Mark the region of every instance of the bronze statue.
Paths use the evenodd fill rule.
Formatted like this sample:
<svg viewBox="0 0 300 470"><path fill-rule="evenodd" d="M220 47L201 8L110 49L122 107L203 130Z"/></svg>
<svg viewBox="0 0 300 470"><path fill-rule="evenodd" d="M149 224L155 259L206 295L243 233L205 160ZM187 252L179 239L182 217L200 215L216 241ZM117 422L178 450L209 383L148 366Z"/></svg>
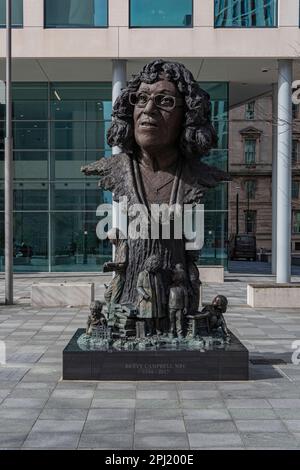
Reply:
<svg viewBox="0 0 300 470"><path fill-rule="evenodd" d="M125 281L125 275L127 264L127 240L122 238L122 234L118 228L113 228L108 231L107 236L110 242L115 248L115 253L114 262L108 262L104 263L103 268L103 272L114 272L114 275L111 281L107 287L104 296L108 309L109 315L113 305L118 304L122 294L123 288Z"/></svg>
<svg viewBox="0 0 300 470"><path fill-rule="evenodd" d="M223 337L226 341L230 341L230 334L227 327L226 322L223 315L227 309L228 301L226 297L222 295L217 295L213 300L211 304L204 307L201 311L187 317L193 322L193 336L197 335L197 329L199 325L199 321L205 321L206 332L213 335L219 331Z"/></svg>
<svg viewBox="0 0 300 470"><path fill-rule="evenodd" d="M103 303L99 301L95 301L90 303L90 313L88 316L86 330L86 335L87 335L91 336L94 330L95 331L99 326L106 327L107 325L106 316L102 313Z"/></svg>
<svg viewBox="0 0 300 470"><path fill-rule="evenodd" d="M161 271L162 265L160 257L152 254L145 262L143 272L142 270L138 276L137 283L137 291L139 295L137 304L139 311L139 318L145 319L146 333L155 333L159 335L163 332L163 319L167 316L166 305L167 299L165 293Z"/></svg>
<svg viewBox="0 0 300 470"><path fill-rule="evenodd" d="M169 336L174 337L177 335L177 339L182 339L184 334L184 317L188 311L188 292L186 286L186 278L184 269L181 265L177 265L174 270L172 278L172 282L169 293Z"/></svg>
<svg viewBox="0 0 300 470"><path fill-rule="evenodd" d="M200 88L190 72L182 64L159 60L155 60L144 67L142 71L131 80L115 102L112 115L113 121L108 133L108 145L121 147L122 153L108 158L103 158L81 169L87 175L98 175L100 187L113 192L114 200L118 202L122 197L127 196L128 205L143 204L150 222L151 218L150 205L155 204L179 205L201 203L206 190L229 178L227 174L201 162L201 157L207 154L216 145L217 137L211 122L211 106L208 94ZM160 292L152 288L152 292L167 300L172 280L170 274L177 264L181 264L186 274L186 285L189 295L188 311L198 309L200 282L195 263L186 250L186 242L183 232L181 239L172 235L167 239L160 235L156 238L151 238L150 224L148 230L149 236L144 238L134 238L128 237L127 244L128 253L126 267L126 271L122 271L122 289L120 282L117 296L119 304L138 304L141 295L139 290L145 279L141 280L140 273L144 272L142 277L146 278L144 266L150 257L159 257L161 264L159 270L161 281ZM155 328L159 333L163 322L159 320L160 325L156 324ZM142 309L143 314L154 306ZM151 316L157 318L162 318L160 313ZM130 223L132 218L129 212L128 219ZM143 303L148 302L144 296Z"/></svg>

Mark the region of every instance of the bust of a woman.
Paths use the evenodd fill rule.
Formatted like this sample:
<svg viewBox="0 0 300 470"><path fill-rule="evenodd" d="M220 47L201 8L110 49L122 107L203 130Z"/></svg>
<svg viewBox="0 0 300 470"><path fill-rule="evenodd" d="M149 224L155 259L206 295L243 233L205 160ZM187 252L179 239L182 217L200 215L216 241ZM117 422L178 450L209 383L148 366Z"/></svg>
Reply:
<svg viewBox="0 0 300 470"><path fill-rule="evenodd" d="M115 102L112 115L113 120L107 136L109 145L119 147L123 153L108 158L104 158L81 169L87 175L98 175L100 187L113 192L115 201L126 195L129 204L143 204L149 212L151 204L181 205L201 202L205 190L228 178L226 174L216 168L207 166L201 162L201 157L216 145L217 139L211 120L209 95L200 88L190 72L182 64L157 60L146 65L140 73L132 79ZM195 306L199 300L199 289L200 281L195 278L194 254L186 251L184 235L179 239L173 236L169 239L158 238L154 239L128 239L128 262L124 285L120 303L137 302L137 279L148 258L155 255L161 257L163 287L166 299L170 287L172 271L176 265L181 264L186 272L186 282L190 297L190 306Z"/></svg>

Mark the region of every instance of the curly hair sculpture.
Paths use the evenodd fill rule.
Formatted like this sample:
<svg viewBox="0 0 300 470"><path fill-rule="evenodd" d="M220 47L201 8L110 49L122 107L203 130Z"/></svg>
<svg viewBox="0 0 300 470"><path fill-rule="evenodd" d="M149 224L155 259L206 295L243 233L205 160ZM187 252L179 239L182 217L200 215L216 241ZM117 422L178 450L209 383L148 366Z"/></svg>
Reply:
<svg viewBox="0 0 300 470"><path fill-rule="evenodd" d="M181 63L165 61L160 59L147 64L138 75L133 78L122 92L115 102L112 113L113 121L107 133L107 141L110 146L117 146L127 153L132 153L138 148L134 138L133 117L133 111L134 107L129 103L129 94L138 90L141 83L151 84L163 79L169 80L175 84L179 92L184 98L184 113L183 129L179 143L182 155L187 158L200 157L207 154L211 148L217 147L217 136L211 121L211 104L209 94L200 87L189 70Z"/></svg>

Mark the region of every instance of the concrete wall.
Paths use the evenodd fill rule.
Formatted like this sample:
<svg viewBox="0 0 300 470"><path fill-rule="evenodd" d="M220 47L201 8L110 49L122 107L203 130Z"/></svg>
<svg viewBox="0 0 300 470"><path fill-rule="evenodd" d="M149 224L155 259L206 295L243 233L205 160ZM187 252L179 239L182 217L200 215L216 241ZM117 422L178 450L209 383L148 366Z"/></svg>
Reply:
<svg viewBox="0 0 300 470"><path fill-rule="evenodd" d="M180 57L187 58L200 57L204 58L213 57L255 58L260 57L299 57L299 13L298 0L285 0L279 2L279 28L269 29L214 29L213 0L200 0L194 1L194 27L190 29L128 29L128 0L109 0L109 28L99 29L43 29L43 0L24 0L24 28L14 30L13 37L13 57L31 58L87 57L120 58ZM5 51L5 31L0 29L0 57L4 57Z"/></svg>

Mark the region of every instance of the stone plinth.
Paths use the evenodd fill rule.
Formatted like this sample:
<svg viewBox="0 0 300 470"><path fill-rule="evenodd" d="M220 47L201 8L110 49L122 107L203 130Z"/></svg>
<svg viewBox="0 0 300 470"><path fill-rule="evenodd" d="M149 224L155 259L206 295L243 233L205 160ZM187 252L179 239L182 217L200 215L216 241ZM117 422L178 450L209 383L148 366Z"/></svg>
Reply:
<svg viewBox="0 0 300 470"><path fill-rule="evenodd" d="M252 307L261 308L300 308L300 283L288 283L284 284L270 283L255 283L247 285L247 304Z"/></svg>
<svg viewBox="0 0 300 470"><path fill-rule="evenodd" d="M71 305L72 306L85 306L90 304L94 299L94 283L82 282L68 282L58 283L51 282L47 283L33 283L31 291L31 305L34 306L44 307L65 306Z"/></svg>
<svg viewBox="0 0 300 470"><path fill-rule="evenodd" d="M231 342L222 347L204 351L194 350L185 350L163 349L138 351L94 350L82 350L79 346L77 340L84 333L84 329L78 329L66 347L63 352L63 380L70 380L140 380L144 381L153 380L178 380L182 381L199 380L211 381L224 380L248 380L249 376L248 364L249 360L248 350L231 332Z"/></svg>
<svg viewBox="0 0 300 470"><path fill-rule="evenodd" d="M202 283L224 283L224 266L222 265L215 265L217 266L211 265L212 266L208 265L209 266L198 266L199 271L200 275L200 279Z"/></svg>

